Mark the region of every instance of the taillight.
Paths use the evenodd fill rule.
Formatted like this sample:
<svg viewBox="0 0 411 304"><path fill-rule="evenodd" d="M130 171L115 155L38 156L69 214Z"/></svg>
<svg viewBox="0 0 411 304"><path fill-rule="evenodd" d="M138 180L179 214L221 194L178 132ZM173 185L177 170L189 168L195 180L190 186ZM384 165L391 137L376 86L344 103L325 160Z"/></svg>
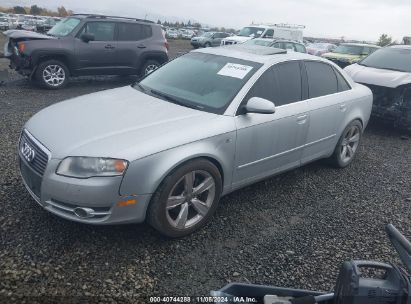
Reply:
<svg viewBox="0 0 411 304"><path fill-rule="evenodd" d="M164 44L167 50L169 50L169 44L167 40L166 40Z"/></svg>

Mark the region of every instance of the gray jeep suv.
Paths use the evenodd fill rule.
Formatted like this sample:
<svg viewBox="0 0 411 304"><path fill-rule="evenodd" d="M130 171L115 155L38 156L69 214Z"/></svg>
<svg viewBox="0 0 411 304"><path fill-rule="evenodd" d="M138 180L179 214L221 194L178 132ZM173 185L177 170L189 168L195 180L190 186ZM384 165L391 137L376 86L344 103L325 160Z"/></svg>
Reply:
<svg viewBox="0 0 411 304"><path fill-rule="evenodd" d="M146 75L168 61L168 45L161 27L158 25L146 20L107 16L83 15L74 15L64 19L56 25L45 35L26 31L12 30L5 32L8 38L5 47L5 56L10 59L10 67L16 70L21 74L28 76L44 87L51 89L57 89L66 85L70 76L97 75Z"/></svg>

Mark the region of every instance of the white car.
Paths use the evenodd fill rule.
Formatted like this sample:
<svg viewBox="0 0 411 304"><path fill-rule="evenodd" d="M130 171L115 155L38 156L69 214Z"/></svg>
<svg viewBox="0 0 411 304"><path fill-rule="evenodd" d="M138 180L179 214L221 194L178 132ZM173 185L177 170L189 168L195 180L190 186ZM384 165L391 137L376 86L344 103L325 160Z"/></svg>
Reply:
<svg viewBox="0 0 411 304"><path fill-rule="evenodd" d="M373 109L372 115L387 121L391 121L395 125L405 129L411 130L411 46L407 45L399 45L382 48L376 51L358 63L348 66L344 69L352 78L355 82L363 84L369 87L372 91L374 96Z"/></svg>
<svg viewBox="0 0 411 304"><path fill-rule="evenodd" d="M227 45L240 44L245 42L254 38L274 38L291 40L298 41L302 42L303 38L303 34L302 29L306 27L300 25L278 24L269 24L265 25L251 25L242 29L238 34L234 36L228 37L222 40L221 45Z"/></svg>

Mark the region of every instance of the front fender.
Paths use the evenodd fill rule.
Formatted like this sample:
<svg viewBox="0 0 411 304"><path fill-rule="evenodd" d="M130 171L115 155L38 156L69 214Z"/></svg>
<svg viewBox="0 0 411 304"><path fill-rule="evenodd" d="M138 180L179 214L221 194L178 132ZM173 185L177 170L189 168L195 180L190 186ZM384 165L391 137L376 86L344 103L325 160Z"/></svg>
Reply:
<svg viewBox="0 0 411 304"><path fill-rule="evenodd" d="M231 186L232 176L232 172L234 165L236 131L230 132L194 142L157 153L147 157L131 162L124 177L120 187L120 195L149 194L154 193L164 178L180 165L192 159L203 157L209 158L218 163L221 168L223 177L223 193L228 192Z"/></svg>

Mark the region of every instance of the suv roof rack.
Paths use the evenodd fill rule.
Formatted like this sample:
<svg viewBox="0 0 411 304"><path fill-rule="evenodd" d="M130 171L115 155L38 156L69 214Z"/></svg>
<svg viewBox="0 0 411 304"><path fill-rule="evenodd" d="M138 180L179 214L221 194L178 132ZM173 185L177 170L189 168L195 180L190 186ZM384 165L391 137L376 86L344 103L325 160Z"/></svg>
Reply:
<svg viewBox="0 0 411 304"><path fill-rule="evenodd" d="M143 19L128 17L114 16L95 14L91 14L77 13L79 14L74 14L71 16L85 16L85 18L95 18L106 19L110 18L117 19L122 19L135 21L142 22L150 23L154 23L153 21L145 19Z"/></svg>

